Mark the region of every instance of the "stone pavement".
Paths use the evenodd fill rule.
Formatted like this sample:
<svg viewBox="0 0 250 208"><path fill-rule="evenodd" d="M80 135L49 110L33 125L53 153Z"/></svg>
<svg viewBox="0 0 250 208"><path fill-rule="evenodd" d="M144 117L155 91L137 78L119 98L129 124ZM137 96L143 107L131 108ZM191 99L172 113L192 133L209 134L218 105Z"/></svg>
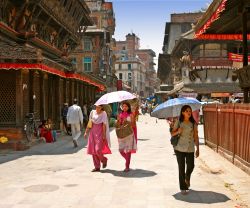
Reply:
<svg viewBox="0 0 250 208"><path fill-rule="evenodd" d="M243 208L250 207L250 177L245 173L204 145L202 138L201 140L200 158L196 159L196 166L191 179L191 189L189 195L184 196L179 193L178 184L178 172L176 159L169 141L170 137L166 120L157 120L146 115L140 117L138 124L138 152L132 155L131 172L127 173L123 172L125 162L117 150L117 142L114 129L111 133L112 149L113 154L108 156L108 167L100 173L92 173L93 164L90 156L86 154L86 140L81 139L79 148L74 149L71 138L67 136L60 137L56 143L50 144L39 144L24 152L0 153L0 208L95 208L99 207L120 208L167 208L212 207ZM202 126L200 126L200 137L202 137Z"/></svg>

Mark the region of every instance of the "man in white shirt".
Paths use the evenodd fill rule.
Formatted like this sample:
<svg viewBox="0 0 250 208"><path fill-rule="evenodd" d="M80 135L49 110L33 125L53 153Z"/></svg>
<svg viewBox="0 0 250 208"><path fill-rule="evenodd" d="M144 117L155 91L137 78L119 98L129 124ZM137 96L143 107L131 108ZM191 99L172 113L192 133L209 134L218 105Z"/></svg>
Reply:
<svg viewBox="0 0 250 208"><path fill-rule="evenodd" d="M83 114L81 109L80 106L77 105L77 100L75 99L74 98L73 105L69 107L67 115L67 123L71 125L71 132L72 134L74 147L76 147L78 146L77 141L81 134L81 126L83 123Z"/></svg>

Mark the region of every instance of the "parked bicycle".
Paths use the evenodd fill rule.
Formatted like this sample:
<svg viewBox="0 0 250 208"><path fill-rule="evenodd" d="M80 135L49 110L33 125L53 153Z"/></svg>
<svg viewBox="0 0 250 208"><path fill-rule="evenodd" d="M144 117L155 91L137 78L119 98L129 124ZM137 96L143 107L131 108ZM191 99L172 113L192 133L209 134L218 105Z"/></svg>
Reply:
<svg viewBox="0 0 250 208"><path fill-rule="evenodd" d="M27 141L30 142L34 139L36 138L39 139L39 131L38 127L39 127L40 120L35 120L34 113L27 113L25 117L27 121L26 122L24 126L24 129L26 136Z"/></svg>

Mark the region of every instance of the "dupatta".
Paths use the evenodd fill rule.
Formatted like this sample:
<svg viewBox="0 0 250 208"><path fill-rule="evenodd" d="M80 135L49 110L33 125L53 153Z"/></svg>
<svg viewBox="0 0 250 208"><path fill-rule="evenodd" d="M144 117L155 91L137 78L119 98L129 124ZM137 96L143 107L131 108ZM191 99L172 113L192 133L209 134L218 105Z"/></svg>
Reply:
<svg viewBox="0 0 250 208"><path fill-rule="evenodd" d="M110 137L109 128L109 124L107 115L105 111L101 111L103 112L99 114L97 114L96 110L92 110L90 114L90 118L94 124L101 124L101 123L105 124L106 128L106 139L109 147L111 147Z"/></svg>

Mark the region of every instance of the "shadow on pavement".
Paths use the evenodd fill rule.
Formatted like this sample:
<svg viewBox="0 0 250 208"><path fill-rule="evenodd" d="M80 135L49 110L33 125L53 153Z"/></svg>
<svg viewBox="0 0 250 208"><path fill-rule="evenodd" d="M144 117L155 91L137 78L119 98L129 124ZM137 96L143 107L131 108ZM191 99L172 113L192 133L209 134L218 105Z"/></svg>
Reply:
<svg viewBox="0 0 250 208"><path fill-rule="evenodd" d="M52 143L40 143L33 146L29 149L22 151L11 151L3 153L0 154L0 164L14 160L27 156L38 155L54 155L71 154L75 153L86 147L87 143L87 139L83 139L83 134L79 137L78 142L78 146L79 147L75 148L74 147L71 136L62 136L58 137L56 142Z"/></svg>
<svg viewBox="0 0 250 208"><path fill-rule="evenodd" d="M201 145L205 145L205 139L201 137L199 139L199 144Z"/></svg>
<svg viewBox="0 0 250 208"><path fill-rule="evenodd" d="M186 195L182 195L180 192L173 195L173 197L177 200L193 203L196 203L211 204L225 202L231 199L226 196L226 195L219 193L211 191L200 191L190 190L188 194Z"/></svg>
<svg viewBox="0 0 250 208"><path fill-rule="evenodd" d="M138 141L148 141L150 139L138 139Z"/></svg>
<svg viewBox="0 0 250 208"><path fill-rule="evenodd" d="M113 175L118 177L131 178L137 178L152 177L156 175L157 175L157 173L153 171L146 170L140 169L132 169L128 172L114 170L108 169L104 169L106 170L101 170L102 173L109 173Z"/></svg>

